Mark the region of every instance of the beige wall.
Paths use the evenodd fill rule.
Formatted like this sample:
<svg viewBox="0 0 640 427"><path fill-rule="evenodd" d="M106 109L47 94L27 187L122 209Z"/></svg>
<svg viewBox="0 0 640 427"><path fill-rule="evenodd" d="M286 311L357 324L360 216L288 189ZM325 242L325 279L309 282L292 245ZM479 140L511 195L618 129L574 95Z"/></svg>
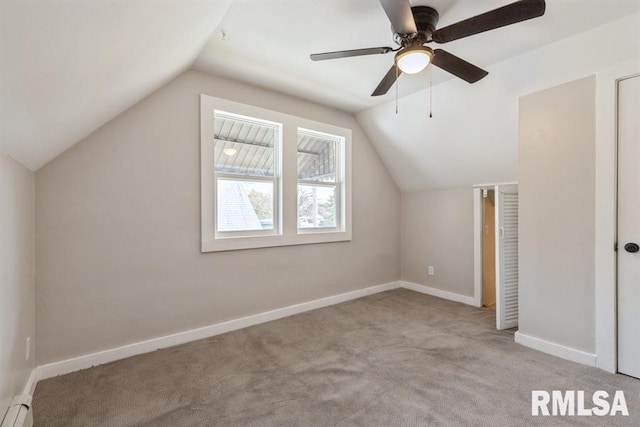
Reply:
<svg viewBox="0 0 640 427"><path fill-rule="evenodd" d="M408 281L467 296L473 296L474 286L473 210L473 189L452 189L402 193L402 279ZM427 276L427 266L434 266L434 276Z"/></svg>
<svg viewBox="0 0 640 427"><path fill-rule="evenodd" d="M354 117L350 115L280 94L189 70L36 172L37 340L37 362L42 364L307 301L400 279L400 194ZM199 94L203 93L353 129L353 241L349 242L200 254Z"/></svg>
<svg viewBox="0 0 640 427"><path fill-rule="evenodd" d="M22 394L35 360L32 354L29 361L25 361L26 337L32 337L32 347L35 334L34 284L34 178L33 173L6 155L0 153L0 420L13 395Z"/></svg>
<svg viewBox="0 0 640 427"><path fill-rule="evenodd" d="M589 77L520 98L519 133L519 269L520 280L519 307L519 329L521 333L591 353L595 352L594 337L595 275L594 262L595 238L595 77Z"/></svg>

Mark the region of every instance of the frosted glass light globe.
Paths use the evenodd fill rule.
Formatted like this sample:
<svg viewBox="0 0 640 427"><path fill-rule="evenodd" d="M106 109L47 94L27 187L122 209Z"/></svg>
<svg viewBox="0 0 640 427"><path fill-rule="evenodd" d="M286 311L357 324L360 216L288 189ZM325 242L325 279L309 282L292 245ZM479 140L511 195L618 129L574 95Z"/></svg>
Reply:
<svg viewBox="0 0 640 427"><path fill-rule="evenodd" d="M426 68L429 64L433 55L433 51L429 48L422 46L415 46L413 47L409 47L402 50L397 53L395 59L396 64L404 73L411 74L415 74Z"/></svg>

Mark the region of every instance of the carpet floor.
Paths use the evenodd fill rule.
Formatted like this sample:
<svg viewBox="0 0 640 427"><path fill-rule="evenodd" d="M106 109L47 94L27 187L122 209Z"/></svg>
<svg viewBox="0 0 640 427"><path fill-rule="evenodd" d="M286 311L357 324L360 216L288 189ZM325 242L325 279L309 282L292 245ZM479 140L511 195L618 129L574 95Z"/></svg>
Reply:
<svg viewBox="0 0 640 427"><path fill-rule="evenodd" d="M494 310L475 308L406 290L399 289L324 308L202 340L138 356L39 382L35 392L33 406L36 427L65 426L164 426L171 427L204 426L332 426L506 426L640 426L640 381L621 375L615 375L553 357L513 343L513 331L496 331ZM584 390L590 408L592 392L624 390L630 416L600 417L531 417L531 394L532 390Z"/></svg>

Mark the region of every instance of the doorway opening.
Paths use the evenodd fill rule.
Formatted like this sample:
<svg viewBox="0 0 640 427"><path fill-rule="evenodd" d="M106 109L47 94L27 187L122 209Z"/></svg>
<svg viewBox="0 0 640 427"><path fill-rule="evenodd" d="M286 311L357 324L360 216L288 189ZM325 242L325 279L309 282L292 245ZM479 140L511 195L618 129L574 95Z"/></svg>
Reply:
<svg viewBox="0 0 640 427"><path fill-rule="evenodd" d="M474 186L474 301L476 306L495 309L497 329L514 328L518 326L518 224L518 183L504 183Z"/></svg>

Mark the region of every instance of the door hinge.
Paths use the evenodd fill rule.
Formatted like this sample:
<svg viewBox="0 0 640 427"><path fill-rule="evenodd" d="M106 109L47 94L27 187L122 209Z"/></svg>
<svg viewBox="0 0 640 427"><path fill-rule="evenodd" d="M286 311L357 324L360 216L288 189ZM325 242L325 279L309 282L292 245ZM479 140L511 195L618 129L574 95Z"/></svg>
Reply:
<svg viewBox="0 0 640 427"><path fill-rule="evenodd" d="M618 250L618 244L616 241L614 244L614 252L617 252Z"/></svg>

